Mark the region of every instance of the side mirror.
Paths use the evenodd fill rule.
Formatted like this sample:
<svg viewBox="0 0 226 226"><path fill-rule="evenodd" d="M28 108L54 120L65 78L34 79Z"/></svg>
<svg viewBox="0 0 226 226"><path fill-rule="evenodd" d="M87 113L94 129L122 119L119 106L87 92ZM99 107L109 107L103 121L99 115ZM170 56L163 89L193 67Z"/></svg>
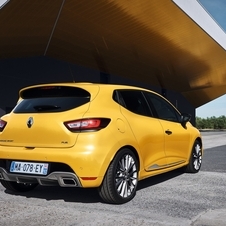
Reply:
<svg viewBox="0 0 226 226"><path fill-rule="evenodd" d="M184 127L186 127L186 123L190 121L191 119L191 115L187 113L182 113L181 116L181 125Z"/></svg>

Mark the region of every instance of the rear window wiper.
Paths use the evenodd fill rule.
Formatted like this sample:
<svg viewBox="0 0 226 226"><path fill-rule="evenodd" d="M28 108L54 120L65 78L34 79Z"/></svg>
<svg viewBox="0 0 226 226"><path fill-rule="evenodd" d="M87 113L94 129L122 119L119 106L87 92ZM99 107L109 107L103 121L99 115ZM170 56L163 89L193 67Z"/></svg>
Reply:
<svg viewBox="0 0 226 226"><path fill-rule="evenodd" d="M37 105L33 107L36 111L45 111L52 110L56 110L62 108L60 106L52 105Z"/></svg>

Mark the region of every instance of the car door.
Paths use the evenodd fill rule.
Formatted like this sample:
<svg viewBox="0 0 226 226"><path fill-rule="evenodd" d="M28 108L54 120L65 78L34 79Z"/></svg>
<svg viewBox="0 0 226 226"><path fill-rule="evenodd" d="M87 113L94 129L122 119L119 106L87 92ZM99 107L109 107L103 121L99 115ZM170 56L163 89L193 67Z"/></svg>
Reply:
<svg viewBox="0 0 226 226"><path fill-rule="evenodd" d="M118 92L120 96L122 106L121 107L121 112L127 120L134 135L138 143L144 166L146 171L149 171L164 168L166 165L166 156L164 150L164 138L163 129L161 124L158 119L154 118L149 107L145 98L142 92L138 90L120 90Z"/></svg>
<svg viewBox="0 0 226 226"><path fill-rule="evenodd" d="M146 92L145 96L154 109L156 116L161 124L164 132L165 151L167 158L167 162L168 166L180 164L186 161L189 151L190 134L186 126L182 126L180 122L181 115L170 103L163 98L158 95L151 93Z"/></svg>

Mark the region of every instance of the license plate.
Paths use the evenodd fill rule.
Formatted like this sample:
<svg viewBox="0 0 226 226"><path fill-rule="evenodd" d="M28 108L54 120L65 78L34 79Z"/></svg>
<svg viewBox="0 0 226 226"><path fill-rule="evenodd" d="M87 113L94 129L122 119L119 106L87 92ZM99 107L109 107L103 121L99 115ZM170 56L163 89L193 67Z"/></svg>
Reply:
<svg viewBox="0 0 226 226"><path fill-rule="evenodd" d="M48 169L48 164L46 163L42 163L24 162L12 161L10 168L10 172L17 173L35 174L42 175L47 175Z"/></svg>

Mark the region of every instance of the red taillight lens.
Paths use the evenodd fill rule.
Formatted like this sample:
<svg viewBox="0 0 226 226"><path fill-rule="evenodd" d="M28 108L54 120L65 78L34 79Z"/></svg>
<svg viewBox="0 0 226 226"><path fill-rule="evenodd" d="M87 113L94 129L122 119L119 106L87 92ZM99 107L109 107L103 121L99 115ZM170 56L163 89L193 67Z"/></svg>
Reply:
<svg viewBox="0 0 226 226"><path fill-rule="evenodd" d="M64 124L67 128L69 130L73 132L88 131L96 131L104 128L109 124L110 120L111 119L105 118L88 118L84 119L76 120L64 122Z"/></svg>
<svg viewBox="0 0 226 226"><path fill-rule="evenodd" d="M1 119L0 120L0 131L1 133L4 129L7 123L7 122Z"/></svg>

